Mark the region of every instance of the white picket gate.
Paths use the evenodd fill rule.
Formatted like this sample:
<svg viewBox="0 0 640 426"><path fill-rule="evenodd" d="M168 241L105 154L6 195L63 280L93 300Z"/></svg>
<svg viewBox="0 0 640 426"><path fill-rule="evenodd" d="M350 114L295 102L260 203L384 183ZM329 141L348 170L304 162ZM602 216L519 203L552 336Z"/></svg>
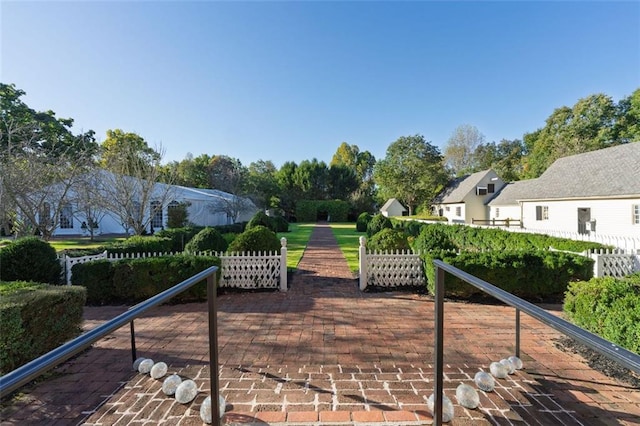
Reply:
<svg viewBox="0 0 640 426"><path fill-rule="evenodd" d="M360 290L364 290L367 286L386 287L417 286L426 286L426 279L423 267L423 262L419 255L411 251L379 252L368 253L366 249L366 241L365 237L360 237L359 258L359 269L360 267L359 284Z"/></svg>
<svg viewBox="0 0 640 426"><path fill-rule="evenodd" d="M636 251L628 250L591 250L586 255L594 260L594 277L602 277L606 276L617 277L623 277L634 273L640 271L640 250Z"/></svg>
<svg viewBox="0 0 640 426"><path fill-rule="evenodd" d="M247 289L274 288L283 291L287 291L287 255L286 238L282 237L280 241L281 245L280 255L276 252L271 253L253 252L232 253L202 252L194 254L198 256L215 256L221 258L221 275L219 286ZM100 254L73 258L65 255L64 261L67 285L71 285L72 267L77 264L103 259L111 261L117 261L127 259L132 259L179 255L184 254L171 252L159 253L110 253L106 251Z"/></svg>

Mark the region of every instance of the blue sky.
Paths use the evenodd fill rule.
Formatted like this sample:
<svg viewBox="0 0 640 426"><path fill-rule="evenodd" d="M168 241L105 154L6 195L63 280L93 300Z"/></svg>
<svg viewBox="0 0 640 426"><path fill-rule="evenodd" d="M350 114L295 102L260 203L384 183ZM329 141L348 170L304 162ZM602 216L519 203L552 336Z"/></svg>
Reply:
<svg viewBox="0 0 640 426"><path fill-rule="evenodd" d="M223 154L238 158L246 165L261 158L278 164L314 158L328 162L343 140L383 159L388 145L401 136L420 134L442 149L458 124L473 124L491 141L519 138L541 126L554 109L595 93L604 93L618 100L640 87L640 2L221 2L111 1L54 2L2 1L1 6L1 80L28 92L25 101L37 110L52 109L61 117L75 118L75 131L93 129L102 141L107 129L120 128L140 134L152 147L161 144L166 151L164 162L183 159L187 154Z"/></svg>

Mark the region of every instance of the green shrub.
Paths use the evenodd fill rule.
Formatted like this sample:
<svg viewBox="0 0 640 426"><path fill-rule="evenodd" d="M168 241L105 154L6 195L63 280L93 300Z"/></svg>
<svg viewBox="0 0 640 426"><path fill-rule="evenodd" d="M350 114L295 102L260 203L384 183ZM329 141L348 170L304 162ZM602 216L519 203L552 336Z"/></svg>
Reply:
<svg viewBox="0 0 640 426"><path fill-rule="evenodd" d="M87 304L92 305L103 305L112 303L116 299L114 295L115 293L113 278L114 273L113 262L106 260L98 260L74 265L72 268L72 273L71 284L85 287L87 291Z"/></svg>
<svg viewBox="0 0 640 426"><path fill-rule="evenodd" d="M413 250L423 253L438 250L452 251L457 249L457 248L450 239L446 232L448 225L431 225L427 226L421 226L419 235L415 239L413 243Z"/></svg>
<svg viewBox="0 0 640 426"><path fill-rule="evenodd" d="M0 331L0 376L54 349L79 334L86 295L85 289L74 286L53 286L42 284L21 282L17 283L0 282Z"/></svg>
<svg viewBox="0 0 640 426"><path fill-rule="evenodd" d="M347 222L350 206L348 202L341 200L301 200L296 205L296 217L298 222L314 222L318 220L319 213L323 212L327 213L329 222Z"/></svg>
<svg viewBox="0 0 640 426"><path fill-rule="evenodd" d="M187 202L182 202L175 205L170 205L167 211L167 224L168 228L182 228L187 226L188 222L188 208L191 204Z"/></svg>
<svg viewBox="0 0 640 426"><path fill-rule="evenodd" d="M247 223L248 222L238 222L240 223L236 223L227 225L219 225L214 227L222 234L231 233L239 234L242 233L246 229Z"/></svg>
<svg viewBox="0 0 640 426"><path fill-rule="evenodd" d="M61 265L54 248L46 242L36 237L24 237L0 249L0 278L5 281L15 281L19 280L53 284L60 284L62 269Z"/></svg>
<svg viewBox="0 0 640 426"><path fill-rule="evenodd" d="M228 250L231 252L280 252L281 245L279 240L274 232L263 226L257 226L253 228L248 229L237 237L229 246Z"/></svg>
<svg viewBox="0 0 640 426"><path fill-rule="evenodd" d="M359 232L366 232L367 230L368 225L372 217L373 216L366 212L362 212L358 217L356 221L356 231Z"/></svg>
<svg viewBox="0 0 640 426"><path fill-rule="evenodd" d="M563 309L569 319L577 325L594 333L635 353L640 354L640 272L631 276L617 279L612 277L594 278L590 280L571 283L566 291Z"/></svg>
<svg viewBox="0 0 640 426"><path fill-rule="evenodd" d="M367 229L367 236L370 237L381 231L382 229L389 228L393 228L392 223L389 218L379 213L373 216L368 224Z"/></svg>
<svg viewBox="0 0 640 426"><path fill-rule="evenodd" d="M166 238L155 236L133 236L123 241L112 244L106 247L109 253L118 254L154 253L164 253L171 252L174 244L171 238Z"/></svg>
<svg viewBox="0 0 640 426"><path fill-rule="evenodd" d="M218 257L200 256L179 255L139 259L132 259L116 262L114 266L113 282L114 294L121 301L129 303L137 303L164 291L211 266L220 266L220 261ZM175 303L206 300L206 279L180 294L171 299Z"/></svg>
<svg viewBox="0 0 640 426"><path fill-rule="evenodd" d="M167 238L171 240L171 247L169 251L174 253L181 252L185 249L186 244L199 232L205 228L201 227L183 227L181 228L171 228L162 230L155 233L155 236L161 238Z"/></svg>
<svg viewBox="0 0 640 426"><path fill-rule="evenodd" d="M432 262L434 258L439 258L447 263L517 296L525 299L537 301L552 298L559 298L566 290L568 284L572 281L588 279L592 276L593 261L586 257L557 252L539 251L526 252L522 251L512 252L463 252L459 255L444 250L437 252L430 252L423 255L429 290L433 295L435 287L435 272ZM476 295L485 296L482 291L447 273L445 283L445 291L447 295L468 298Z"/></svg>
<svg viewBox="0 0 640 426"><path fill-rule="evenodd" d="M272 218L267 215L264 211L258 211L250 220L247 224L245 229L251 229L257 226L262 226L266 227L274 232L277 232L275 224Z"/></svg>
<svg viewBox="0 0 640 426"><path fill-rule="evenodd" d="M201 256L177 255L150 258L121 260L116 262L98 261L89 262L73 266L72 284L87 288L87 304L133 304L153 296L212 266L220 266L220 261L218 257ZM205 281L174 297L172 302L199 301L206 301L206 285Z"/></svg>
<svg viewBox="0 0 640 426"><path fill-rule="evenodd" d="M407 236L402 230L385 228L371 237L366 244L369 251L390 252L400 250L407 250L410 248L408 243Z"/></svg>
<svg viewBox="0 0 640 426"><path fill-rule="evenodd" d="M228 244L221 234L214 228L205 228L193 237L185 246L185 252L193 254L200 252L210 251L217 252L222 252L226 251Z"/></svg>
<svg viewBox="0 0 640 426"><path fill-rule="evenodd" d="M289 232L289 222L282 216L273 216L272 220L274 224L276 233L284 233Z"/></svg>

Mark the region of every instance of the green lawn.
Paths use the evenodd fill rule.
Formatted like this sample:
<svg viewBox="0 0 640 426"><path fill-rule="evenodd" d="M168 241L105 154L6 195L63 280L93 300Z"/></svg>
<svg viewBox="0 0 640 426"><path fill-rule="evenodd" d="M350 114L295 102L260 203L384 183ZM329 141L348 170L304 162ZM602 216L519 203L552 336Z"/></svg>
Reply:
<svg viewBox="0 0 640 426"><path fill-rule="evenodd" d="M68 238L55 238L49 241L49 244L58 252L63 250L84 249L88 249L100 247L117 241L121 241L125 240L125 237L97 237L92 241L87 237L72 237Z"/></svg>
<svg viewBox="0 0 640 426"><path fill-rule="evenodd" d="M365 236L365 233L357 232L355 223L330 223L331 228L346 259L350 269L353 272L358 272L359 268L359 236Z"/></svg>
<svg viewBox="0 0 640 426"><path fill-rule="evenodd" d="M278 238L286 237L287 241L287 269L296 269L299 262L305 250L310 237L310 235L315 225L314 223L291 223L289 226L290 232L284 233L278 233Z"/></svg>

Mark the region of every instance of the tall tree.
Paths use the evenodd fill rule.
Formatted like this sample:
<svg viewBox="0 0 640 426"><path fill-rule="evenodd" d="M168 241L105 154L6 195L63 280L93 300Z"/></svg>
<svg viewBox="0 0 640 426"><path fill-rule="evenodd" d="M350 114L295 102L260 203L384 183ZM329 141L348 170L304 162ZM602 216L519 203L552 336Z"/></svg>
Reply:
<svg viewBox="0 0 640 426"><path fill-rule="evenodd" d="M161 161L164 153L162 147L155 149L149 147L146 141L139 135L118 129L107 131L107 137L102 144L100 163L108 172L101 175L101 191L104 196L105 208L117 216L127 232L139 235L151 230L149 226L155 215L165 207L174 197L174 189L170 178L168 184L160 184L160 178L163 172Z"/></svg>
<svg viewBox="0 0 640 426"><path fill-rule="evenodd" d="M97 150L93 131L74 135L70 129L74 120L56 118L54 111L39 112L32 109L21 99L26 93L12 85L0 84L0 216L5 229L11 228L14 232L23 233L39 232L46 240L51 236L62 220L67 224L68 219L69 189L90 165Z"/></svg>
<svg viewBox="0 0 640 426"><path fill-rule="evenodd" d="M625 141L616 138L615 126L617 108L611 97L603 94L595 94L579 100L572 108L564 106L556 109L547 119L544 127L524 136L524 142L528 153L524 161L523 175L527 178L534 178L539 176L557 159L562 157L591 151L608 147Z"/></svg>
<svg viewBox="0 0 640 426"><path fill-rule="evenodd" d="M332 167L340 165L348 167L354 171L358 182L358 186L350 195L350 199L354 209L359 212L365 211L369 211L373 209L375 192L375 183L373 179L373 171L376 161L375 157L368 151L361 151L357 145L353 145L343 142L338 148L332 158L330 165Z"/></svg>
<svg viewBox="0 0 640 426"><path fill-rule="evenodd" d="M211 213L225 213L231 222L235 222L240 215L251 207L251 203L247 197L247 183L248 171L246 167L237 159L222 155L217 155L212 157L208 167L209 181L211 188L232 194L232 197L222 197L210 206Z"/></svg>
<svg viewBox="0 0 640 426"><path fill-rule="evenodd" d="M199 188L209 188L209 177L208 168L211 161L211 157L205 153L195 157L189 152L184 159L179 162L175 161L163 166L162 182L174 179L174 183L183 186Z"/></svg>
<svg viewBox="0 0 640 426"><path fill-rule="evenodd" d="M289 162L284 163L280 168L276 174L276 178L279 188L279 192L280 206L284 212L286 217L290 219L295 216L296 206L297 200L301 199L301 189L297 186L295 177L298 166L295 162Z"/></svg>
<svg viewBox="0 0 640 426"><path fill-rule="evenodd" d="M447 165L456 176L460 176L477 171L477 165L474 154L479 146L484 145L484 135L474 126L467 124L463 124L456 128L448 141L445 150L445 161Z"/></svg>
<svg viewBox="0 0 640 426"><path fill-rule="evenodd" d="M352 195L358 188L358 179L355 170L345 165L336 164L331 166L328 170L327 181L327 199L349 200Z"/></svg>
<svg viewBox="0 0 640 426"><path fill-rule="evenodd" d="M328 169L326 163L313 158L312 160L303 160L298 166L295 171L294 176L295 185L299 188L303 199L312 200L321 200L327 198L328 178Z"/></svg>
<svg viewBox="0 0 640 426"><path fill-rule="evenodd" d="M257 206L266 209L274 207L278 207L278 201L276 200L279 190L276 176L277 170L272 161L259 160L256 162L252 162L248 168L248 187L247 191L251 198Z"/></svg>
<svg viewBox="0 0 640 426"><path fill-rule="evenodd" d="M613 129L614 138L618 143L640 142L640 88L636 90L629 96L619 101L616 110L616 122Z"/></svg>
<svg viewBox="0 0 640 426"><path fill-rule="evenodd" d="M425 140L422 135L402 136L390 145L387 149L385 158L377 162L374 171L374 178L380 188L381 195L387 198L393 197L398 199L408 207L411 216L415 207L425 202L429 202L442 188L446 182L448 176L445 170L443 158L438 148Z"/></svg>
<svg viewBox="0 0 640 426"><path fill-rule="evenodd" d="M501 177L507 181L514 181L519 180L522 172L522 160L524 153L524 145L522 141L517 139L513 140L502 139L497 145L495 142L488 143L478 146L474 154L477 171L484 170L491 168Z"/></svg>

